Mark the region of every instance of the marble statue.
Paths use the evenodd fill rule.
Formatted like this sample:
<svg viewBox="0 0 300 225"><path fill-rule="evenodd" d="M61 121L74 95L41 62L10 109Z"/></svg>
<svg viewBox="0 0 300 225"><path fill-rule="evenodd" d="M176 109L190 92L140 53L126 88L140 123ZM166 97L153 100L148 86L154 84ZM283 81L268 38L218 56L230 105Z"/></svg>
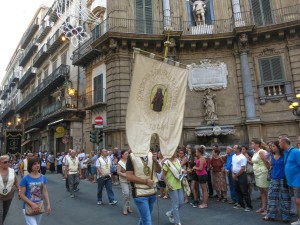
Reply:
<svg viewBox="0 0 300 225"><path fill-rule="evenodd" d="M207 1L199 0L194 0L193 2L192 0L193 6L193 13L195 20L198 26L199 25L204 25L205 23L205 17L206 5L208 1L206 0Z"/></svg>
<svg viewBox="0 0 300 225"><path fill-rule="evenodd" d="M207 89L203 98L203 104L205 108L205 119L209 125L212 124L216 124L214 123L218 120L217 115L216 97L216 95L211 93L210 89Z"/></svg>

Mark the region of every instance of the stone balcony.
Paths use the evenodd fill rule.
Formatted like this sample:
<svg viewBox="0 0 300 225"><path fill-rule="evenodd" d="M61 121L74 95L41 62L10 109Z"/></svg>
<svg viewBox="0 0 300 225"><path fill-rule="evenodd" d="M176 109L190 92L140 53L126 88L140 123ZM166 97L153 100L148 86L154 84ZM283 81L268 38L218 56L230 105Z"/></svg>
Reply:
<svg viewBox="0 0 300 225"><path fill-rule="evenodd" d="M173 29L172 36L180 36L180 47L183 47L185 43L190 46L196 47L196 42L201 42L203 48L207 47L209 42L214 42L213 46L217 49L220 45L221 40L225 40L225 44L232 46L233 39L240 33L246 32L253 36L251 40L256 41L258 33L266 33L265 37L269 37L268 32L277 32L279 38L285 35L285 30L295 29L296 26L300 25L300 4L288 7L277 9L270 12L270 15L260 15L261 18L249 11L237 13L231 18L210 21L206 24L198 25L191 21L184 21L180 18L165 18L159 21L148 21L132 19L119 18L109 17L92 30L92 37L73 52L73 64L79 66L85 66L108 49L106 40L110 38L115 38L119 40L122 47L126 47L128 43L134 48L138 42L143 42L146 48L152 41L156 47L161 48L162 44L165 39L163 32L165 27L166 21ZM101 46L103 43L106 43L106 46Z"/></svg>
<svg viewBox="0 0 300 225"><path fill-rule="evenodd" d="M288 101L291 101L293 97L293 93L292 88L291 81L283 81L281 82L276 82L265 84L260 85L258 86L259 96L259 100L260 104L264 104L268 101L279 101L282 99L284 99Z"/></svg>

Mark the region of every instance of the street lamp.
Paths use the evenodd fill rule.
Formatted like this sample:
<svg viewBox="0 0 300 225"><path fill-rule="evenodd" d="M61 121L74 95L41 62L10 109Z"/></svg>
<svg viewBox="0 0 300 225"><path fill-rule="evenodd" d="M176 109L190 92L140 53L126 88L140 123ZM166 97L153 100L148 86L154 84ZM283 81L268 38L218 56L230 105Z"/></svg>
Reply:
<svg viewBox="0 0 300 225"><path fill-rule="evenodd" d="M298 93L295 96L295 97L289 106L289 109L292 110L293 115L298 116L296 117L300 117L300 90L297 90Z"/></svg>
<svg viewBox="0 0 300 225"><path fill-rule="evenodd" d="M75 95L76 91L73 87L69 87L67 91L69 96L72 97Z"/></svg>
<svg viewBox="0 0 300 225"><path fill-rule="evenodd" d="M8 121L7 125L10 126L12 125L12 122L10 121Z"/></svg>

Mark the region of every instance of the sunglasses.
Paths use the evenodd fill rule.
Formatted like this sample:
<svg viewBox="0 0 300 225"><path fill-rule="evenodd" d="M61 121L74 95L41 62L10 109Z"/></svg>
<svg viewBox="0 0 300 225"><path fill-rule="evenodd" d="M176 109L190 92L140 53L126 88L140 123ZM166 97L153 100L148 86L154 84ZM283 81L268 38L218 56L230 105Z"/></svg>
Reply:
<svg viewBox="0 0 300 225"><path fill-rule="evenodd" d="M10 161L4 161L1 163L6 164L10 163L8 162Z"/></svg>

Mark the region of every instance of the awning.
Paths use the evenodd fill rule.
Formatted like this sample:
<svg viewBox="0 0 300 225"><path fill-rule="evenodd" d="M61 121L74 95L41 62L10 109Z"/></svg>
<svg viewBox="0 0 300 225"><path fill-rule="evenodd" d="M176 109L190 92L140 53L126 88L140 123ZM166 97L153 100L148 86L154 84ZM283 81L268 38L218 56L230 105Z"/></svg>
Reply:
<svg viewBox="0 0 300 225"><path fill-rule="evenodd" d="M32 141L29 139L25 141L21 144L21 148L22 147Z"/></svg>
<svg viewBox="0 0 300 225"><path fill-rule="evenodd" d="M33 128L24 132L25 134L28 133L35 131L40 130L39 128Z"/></svg>

